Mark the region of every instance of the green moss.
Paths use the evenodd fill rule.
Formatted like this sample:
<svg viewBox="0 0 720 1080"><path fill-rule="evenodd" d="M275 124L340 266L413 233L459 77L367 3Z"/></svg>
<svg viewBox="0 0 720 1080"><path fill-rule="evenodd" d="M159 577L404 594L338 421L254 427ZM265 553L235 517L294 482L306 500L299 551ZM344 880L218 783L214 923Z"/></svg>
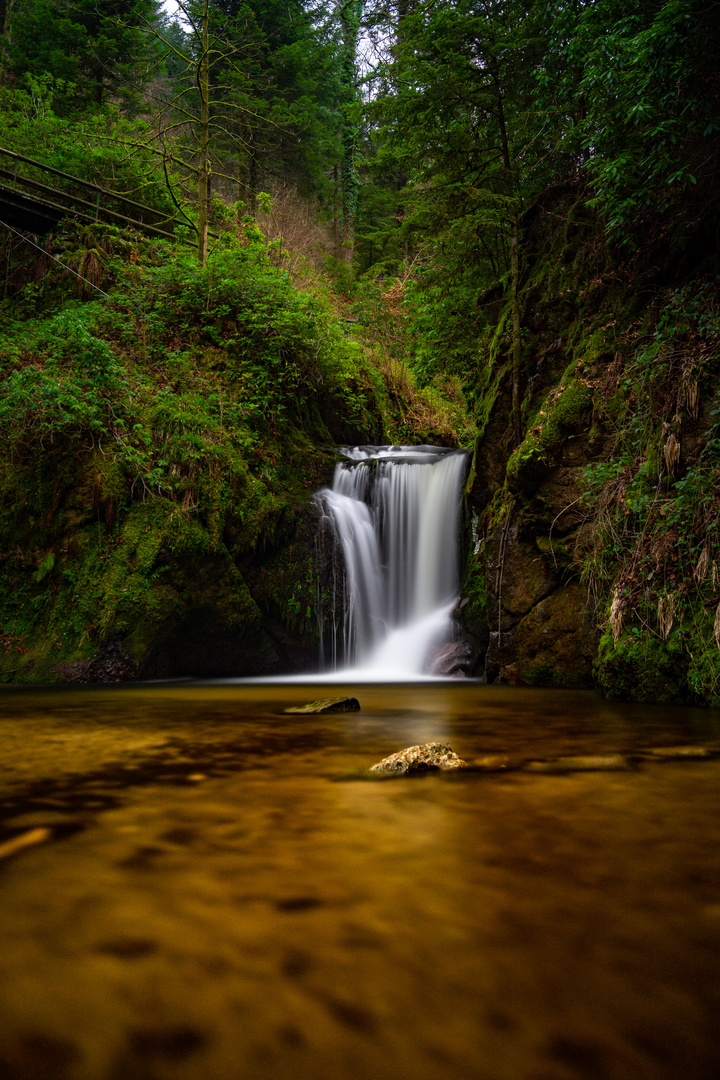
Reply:
<svg viewBox="0 0 720 1080"><path fill-rule="evenodd" d="M642 632L636 627L623 633L616 644L608 631L602 636L593 670L599 687L607 697L617 700L664 703L686 702L690 696L687 682L688 660L679 631L674 631L666 641Z"/></svg>
<svg viewBox="0 0 720 1080"><path fill-rule="evenodd" d="M579 685L569 674L567 664L563 664L558 667L547 657L538 657L528 660L521 657L519 665L523 682L531 686L558 686L563 687L568 686L573 687Z"/></svg>
<svg viewBox="0 0 720 1080"><path fill-rule="evenodd" d="M553 464L553 459L569 439L583 430L592 411L593 399L593 390L588 384L579 378L569 380L547 396L523 442L510 457L507 467L507 481L511 491L533 491L544 474Z"/></svg>
<svg viewBox="0 0 720 1080"><path fill-rule="evenodd" d="M602 415L604 422L613 428L618 429L621 425L624 418L628 410L628 401L626 393L622 390L618 391L604 398L601 403Z"/></svg>
<svg viewBox="0 0 720 1080"><path fill-rule="evenodd" d="M486 535L505 522L511 509L513 501L513 497L506 484L495 491L491 500L490 504L486 507L482 516L482 520Z"/></svg>
<svg viewBox="0 0 720 1080"><path fill-rule="evenodd" d="M574 549L575 539L572 534L566 537L562 536L551 537L543 535L536 535L535 542L537 547L543 557L544 565L562 570L575 565L575 553Z"/></svg>
<svg viewBox="0 0 720 1080"><path fill-rule="evenodd" d="M475 637L480 640L484 640L488 632L488 625L486 571L484 551L480 545L474 545L475 549L466 561L461 584L461 596L464 604L460 610L460 620L464 628Z"/></svg>
<svg viewBox="0 0 720 1080"><path fill-rule="evenodd" d="M609 342L607 329L603 327L588 334L580 321L578 324L579 336L574 349L574 360L583 362L584 366L588 369L599 363L609 364L612 360L614 350L613 345Z"/></svg>
<svg viewBox="0 0 720 1080"><path fill-rule="evenodd" d="M478 439L482 438L493 411L498 396L506 378L509 364L488 365L481 380L476 397L475 419L477 426Z"/></svg>
<svg viewBox="0 0 720 1080"><path fill-rule="evenodd" d="M709 639L693 641L689 654L687 677L688 686L693 695L700 700L715 708L720 707L720 655L713 635Z"/></svg>

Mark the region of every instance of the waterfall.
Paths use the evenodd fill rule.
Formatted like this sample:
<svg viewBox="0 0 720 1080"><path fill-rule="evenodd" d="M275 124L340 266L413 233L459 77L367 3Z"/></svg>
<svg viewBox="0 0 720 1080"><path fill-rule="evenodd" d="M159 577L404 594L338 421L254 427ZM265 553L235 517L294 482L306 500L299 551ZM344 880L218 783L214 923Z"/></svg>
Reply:
<svg viewBox="0 0 720 1080"><path fill-rule="evenodd" d="M358 667L377 679L419 675L428 670L433 649L452 639L453 627L451 613L458 599L458 539L461 492L470 452L428 446L394 447L359 447L343 450L345 460L336 466L332 488L323 489L314 496L320 513L319 536L323 567L318 591L323 664L333 668L344 665Z"/></svg>

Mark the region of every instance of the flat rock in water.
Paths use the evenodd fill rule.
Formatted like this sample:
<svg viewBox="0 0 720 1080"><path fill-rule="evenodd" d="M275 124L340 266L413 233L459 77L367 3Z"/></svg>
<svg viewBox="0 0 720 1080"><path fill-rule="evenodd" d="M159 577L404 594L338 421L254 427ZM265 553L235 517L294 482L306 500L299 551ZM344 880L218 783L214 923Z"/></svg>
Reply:
<svg viewBox="0 0 720 1080"><path fill-rule="evenodd" d="M334 698L320 699L306 704L302 706L291 707L284 710L285 714L304 714L302 715L360 711L360 705L356 698L348 697Z"/></svg>
<svg viewBox="0 0 720 1080"><path fill-rule="evenodd" d="M702 759L714 757L717 752L703 746L691 745L683 745L679 746L652 748L644 749L641 753L655 759L666 760Z"/></svg>
<svg viewBox="0 0 720 1080"><path fill-rule="evenodd" d="M522 761L512 758L508 755L502 754L489 754L472 759L467 762L467 767L479 772L494 772L505 771L509 769L516 769L521 767Z"/></svg>
<svg viewBox="0 0 720 1080"><path fill-rule="evenodd" d="M465 766L466 762L455 754L448 745L436 743L429 743L409 747L384 759L370 768L369 772L374 774L401 775L417 774L432 771L455 769Z"/></svg>
<svg viewBox="0 0 720 1080"><path fill-rule="evenodd" d="M630 768L630 764L627 758L619 754L607 754L605 755L586 755L561 757L553 760L539 761L531 761L524 765L524 771L539 773L565 773L579 771L610 771L625 770Z"/></svg>

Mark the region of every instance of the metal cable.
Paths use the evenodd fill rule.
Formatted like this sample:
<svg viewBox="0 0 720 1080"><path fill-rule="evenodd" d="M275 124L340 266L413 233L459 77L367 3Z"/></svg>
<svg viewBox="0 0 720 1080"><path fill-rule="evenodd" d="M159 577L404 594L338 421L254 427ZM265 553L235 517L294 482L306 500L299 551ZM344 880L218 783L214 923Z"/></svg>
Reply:
<svg viewBox="0 0 720 1080"><path fill-rule="evenodd" d="M76 276L76 277L89 285L104 296L110 298L109 294L90 281L71 267L63 262L58 258L35 243L12 226L0 219L0 224L45 255L52 259L64 268Z"/></svg>

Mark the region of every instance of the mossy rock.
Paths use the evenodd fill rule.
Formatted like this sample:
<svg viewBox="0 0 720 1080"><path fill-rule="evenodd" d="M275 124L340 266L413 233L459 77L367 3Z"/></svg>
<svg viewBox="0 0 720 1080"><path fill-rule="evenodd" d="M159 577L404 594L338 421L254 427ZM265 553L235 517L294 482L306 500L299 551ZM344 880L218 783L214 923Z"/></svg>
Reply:
<svg viewBox="0 0 720 1080"><path fill-rule="evenodd" d="M595 678L602 692L610 699L640 702L667 703L686 703L692 698L687 681L688 659L677 632L665 642L633 628L624 633L615 644L609 631L602 636L594 666Z"/></svg>
<svg viewBox="0 0 720 1080"><path fill-rule="evenodd" d="M596 647L596 633L594 621L587 607L587 593L579 583L571 583L558 589L535 604L526 616L512 629L503 633L499 649L495 634L488 655L488 671L497 681L538 686L585 687L593 685L592 663Z"/></svg>
<svg viewBox="0 0 720 1080"><path fill-rule="evenodd" d="M580 379L572 379L559 389L553 398L548 399L535 417L523 442L512 455L507 466L507 481L509 489L514 493L532 494L547 475L560 461L567 442L578 435L588 426L593 407L593 389Z"/></svg>
<svg viewBox="0 0 720 1080"><path fill-rule="evenodd" d="M520 664L526 679L531 685L551 685L567 687L589 686L592 682L592 663L597 637L594 620L588 608L587 591L579 584L574 582L563 586L536 606L524 621L519 652Z"/></svg>

